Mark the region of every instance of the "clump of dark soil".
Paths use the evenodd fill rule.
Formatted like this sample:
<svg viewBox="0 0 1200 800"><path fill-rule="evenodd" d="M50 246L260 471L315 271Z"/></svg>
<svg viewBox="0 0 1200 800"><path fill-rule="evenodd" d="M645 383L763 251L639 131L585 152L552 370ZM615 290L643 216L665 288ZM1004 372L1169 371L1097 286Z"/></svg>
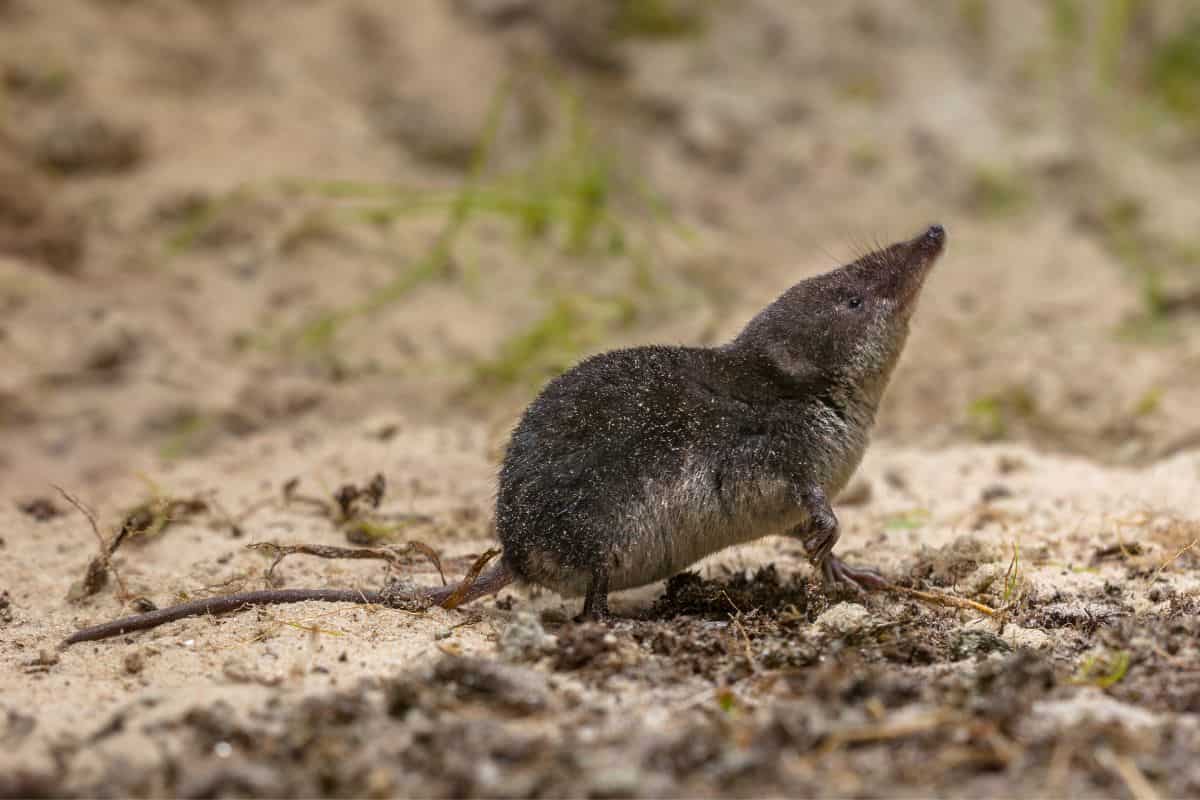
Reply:
<svg viewBox="0 0 1200 800"><path fill-rule="evenodd" d="M973 572L982 564L997 560L997 548L977 536L965 535L957 538L949 544L940 548L923 548L909 572L909 579L927 581L932 586L951 587Z"/></svg>
<svg viewBox="0 0 1200 800"><path fill-rule="evenodd" d="M586 668L603 671L612 671L619 670L621 665L619 659L609 658L617 650L617 639L615 634L604 624L589 623L569 626L559 632L557 646L553 661L554 668L558 670L571 671Z"/></svg>
<svg viewBox="0 0 1200 800"><path fill-rule="evenodd" d="M60 273L72 273L77 270L83 253L86 227L77 216L56 206L46 185L35 173L14 157L5 155L3 137L0 133L0 255L13 255L44 265Z"/></svg>
<svg viewBox="0 0 1200 800"><path fill-rule="evenodd" d="M963 693L951 695L958 706L968 712L998 725L1001 729L1011 731L1029 712L1034 702L1050 693L1059 683L1059 676L1053 662L1046 657L1030 651L1019 651L1000 659L990 659L980 665L973 675L958 685Z"/></svg>
<svg viewBox="0 0 1200 800"><path fill-rule="evenodd" d="M51 498L40 496L31 498L17 503L17 509L39 522L44 522L64 515L65 511L57 506Z"/></svg>
<svg viewBox="0 0 1200 800"><path fill-rule="evenodd" d="M806 577L794 576L785 581L780 577L774 564L768 564L751 573L747 571L735 573L726 581L705 580L698 573L690 571L674 576L667 582L664 593L655 603L650 612L650 619L669 619L679 616L694 616L727 618L730 613L750 612L760 609L785 609L792 615L816 618L811 612L823 610L824 594L812 590Z"/></svg>
<svg viewBox="0 0 1200 800"><path fill-rule="evenodd" d="M540 673L488 660L447 655L436 663L429 675L420 678L414 674L401 676L385 684L388 713L400 718L415 708L453 709L464 704L475 703L509 715L524 716L547 710L551 704L545 680Z"/></svg>
<svg viewBox="0 0 1200 800"><path fill-rule="evenodd" d="M1196 682L1195 664L1200 663L1200 603L1194 598L1174 597L1170 602L1166 613L1160 616L1147 615L1126 618L1097 632L1096 645L1102 654L1124 654L1129 663L1124 676L1109 689L1113 696L1133 704L1158 711L1195 714L1200 712L1200 683Z"/></svg>
<svg viewBox="0 0 1200 800"><path fill-rule="evenodd" d="M32 152L35 161L44 168L65 175L79 175L122 172L135 166L143 159L145 152L144 136L138 128L116 122L94 113L73 109L54 114L34 141Z"/></svg>

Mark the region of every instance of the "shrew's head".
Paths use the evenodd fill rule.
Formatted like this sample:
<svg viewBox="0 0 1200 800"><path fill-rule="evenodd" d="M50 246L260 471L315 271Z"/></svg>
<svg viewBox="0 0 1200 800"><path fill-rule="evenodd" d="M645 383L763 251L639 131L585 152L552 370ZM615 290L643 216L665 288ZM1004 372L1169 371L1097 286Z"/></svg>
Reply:
<svg viewBox="0 0 1200 800"><path fill-rule="evenodd" d="M730 347L734 351L751 352L763 358L780 377L806 387L853 386L878 397L900 355L907 337L908 325L927 274L945 247L946 235L941 225L933 225L912 239L893 244L832 271L797 283L750 321Z"/></svg>

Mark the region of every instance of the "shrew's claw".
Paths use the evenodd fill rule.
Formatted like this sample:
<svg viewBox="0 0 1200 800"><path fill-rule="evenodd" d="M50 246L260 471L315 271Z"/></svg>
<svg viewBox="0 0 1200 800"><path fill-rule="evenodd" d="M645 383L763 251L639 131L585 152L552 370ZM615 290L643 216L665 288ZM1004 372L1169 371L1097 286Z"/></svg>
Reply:
<svg viewBox="0 0 1200 800"><path fill-rule="evenodd" d="M889 583L878 570L868 567L857 567L849 565L836 556L828 555L821 563L821 570L823 579L827 586L839 584L845 585L857 591L874 591L888 587Z"/></svg>

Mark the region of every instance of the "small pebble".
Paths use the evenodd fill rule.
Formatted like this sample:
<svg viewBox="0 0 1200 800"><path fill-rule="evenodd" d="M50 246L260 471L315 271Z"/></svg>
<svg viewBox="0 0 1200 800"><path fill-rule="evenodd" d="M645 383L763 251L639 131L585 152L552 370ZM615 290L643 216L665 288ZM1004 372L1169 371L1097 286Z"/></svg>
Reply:
<svg viewBox="0 0 1200 800"><path fill-rule="evenodd" d="M828 609L817 618L816 625L830 632L842 634L850 633L861 629L867 625L871 616L870 612L860 604L843 602Z"/></svg>
<svg viewBox="0 0 1200 800"><path fill-rule="evenodd" d="M1011 497L1013 493L1011 489L1002 484L993 484L984 488L981 493L981 500L985 503L1004 498Z"/></svg>
<svg viewBox="0 0 1200 800"><path fill-rule="evenodd" d="M539 618L531 612L523 611L514 615L511 622L506 626L501 634L499 645L502 656L509 661L528 661L536 659L545 654L552 648L556 638L547 634Z"/></svg>

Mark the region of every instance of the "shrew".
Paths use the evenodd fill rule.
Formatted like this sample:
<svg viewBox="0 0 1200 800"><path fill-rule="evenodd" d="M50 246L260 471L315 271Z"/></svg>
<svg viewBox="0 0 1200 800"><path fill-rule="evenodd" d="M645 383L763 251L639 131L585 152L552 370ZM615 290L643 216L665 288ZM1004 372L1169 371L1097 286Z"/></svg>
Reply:
<svg viewBox="0 0 1200 800"><path fill-rule="evenodd" d="M420 589L403 596L392 590L266 590L209 598L77 631L67 643L102 638L193 615L230 611L249 605L316 600L394 604L455 605L496 592L515 581L541 585L567 596L584 596L583 618L605 617L609 592L644 585L670 576L720 549L770 535L796 536L826 581L870 590L887 584L875 570L846 564L832 552L840 531L829 502L847 483L863 456L879 402L906 340L910 320L927 273L945 246L945 229L935 224L914 238L886 247L830 272L799 282L755 316L732 342L713 348L650 346L610 351L587 359L550 382L526 410L513 433L499 476L495 522L503 551L500 562L467 585Z"/></svg>

